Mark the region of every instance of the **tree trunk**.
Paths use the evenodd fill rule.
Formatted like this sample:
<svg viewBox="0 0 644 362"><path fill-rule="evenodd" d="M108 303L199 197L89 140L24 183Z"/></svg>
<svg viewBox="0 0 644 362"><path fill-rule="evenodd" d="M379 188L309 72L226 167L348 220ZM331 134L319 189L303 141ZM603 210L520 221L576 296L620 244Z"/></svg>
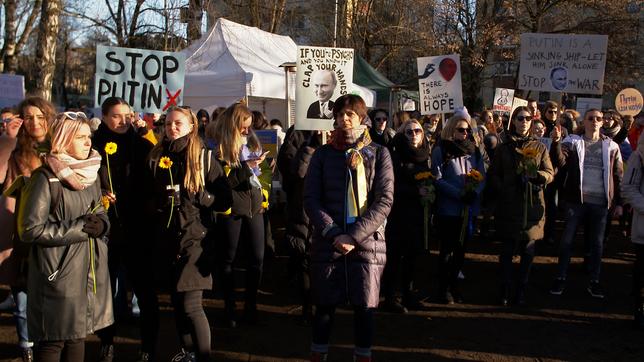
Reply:
<svg viewBox="0 0 644 362"><path fill-rule="evenodd" d="M2 55L1 60L0 71L11 73L15 73L15 51L16 43L17 21L16 11L17 11L17 0L7 0L5 6L5 30L4 43L1 52ZM9 66L10 62L13 66L13 71L10 71L11 66Z"/></svg>
<svg viewBox="0 0 644 362"><path fill-rule="evenodd" d="M59 20L61 8L61 0L43 0L42 4L41 17L38 32L38 39L36 47L36 60L35 73L36 85L34 94L51 101L53 78L55 71L56 51L57 35L59 27Z"/></svg>
<svg viewBox="0 0 644 362"><path fill-rule="evenodd" d="M187 27L187 38L189 42L193 40L199 39L201 35L202 17L203 12L202 11L202 0L189 0L189 17Z"/></svg>

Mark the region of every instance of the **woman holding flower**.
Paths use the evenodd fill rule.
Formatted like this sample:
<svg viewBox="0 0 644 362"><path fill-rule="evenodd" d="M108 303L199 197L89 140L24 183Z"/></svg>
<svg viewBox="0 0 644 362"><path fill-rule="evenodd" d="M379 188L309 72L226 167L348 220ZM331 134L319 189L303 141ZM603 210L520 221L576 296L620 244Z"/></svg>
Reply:
<svg viewBox="0 0 644 362"><path fill-rule="evenodd" d="M147 228L141 226L150 224L145 220L145 199L141 189L146 179L145 169L148 164L147 156L154 145L144 137L147 129L144 121L136 121L131 108L124 99L116 97L108 97L101 106L102 121L93 137L93 146L102 156L101 166L99 173L103 195L109 200L111 206L107 211L111 224L109 236L110 275L114 294L114 302L116 323L108 328L97 333L101 340L100 361L110 361L114 355L114 337L116 329L126 316L127 304L127 290L123 285L131 285L137 297L141 313L141 356L154 357L158 330L158 304L153 286L149 281L153 274L146 256L152 247Z"/></svg>
<svg viewBox="0 0 644 362"><path fill-rule="evenodd" d="M484 186L485 163L473 131L472 121L466 109L456 111L442 130L441 139L434 148L432 158L432 169L436 179L435 183L437 191L436 212L436 217L435 221L441 242L439 258L439 300L445 304L462 303L462 296L457 285L459 273L463 267L465 254L465 247L472 235L473 225L480 210L480 196Z"/></svg>
<svg viewBox="0 0 644 362"><path fill-rule="evenodd" d="M513 255L518 252L521 256L520 267L515 297L516 304L524 304L529 273L535 253L535 241L543 238L545 218L544 187L553 180L553 169L548 152L544 144L529 134L533 116L528 107L519 107L512 113L508 139L496 149L494 160L487 176L497 201L495 220L497 232L503 243L500 258L500 263L503 274L501 304L507 306L510 302L513 284L512 270L513 266Z"/></svg>
<svg viewBox="0 0 644 362"><path fill-rule="evenodd" d="M18 117L13 118L7 125L6 134L0 136L0 183L4 185L2 191L6 191L19 176L29 177L33 171L42 165L42 159L50 150L48 131L50 123L54 120L56 114L53 105L44 99L36 97L26 99L19 104L17 108ZM26 262L29 250L24 244L16 243L15 216L16 198L0 195L0 284L9 284L15 303L14 316L18 338L18 343L24 360L29 361L32 356L32 343L29 338L27 323L27 313Z"/></svg>
<svg viewBox="0 0 644 362"><path fill-rule="evenodd" d="M36 342L35 361L83 361L85 336L113 323L111 291L107 266L107 245L102 238L109 229L109 221L101 202L101 193L98 171L102 157L91 147L92 143L89 122L83 113L66 112L59 115L51 126L51 150L44 159L44 165L32 173L30 181L22 191L17 223L20 240L30 246L28 281L29 298L28 309L29 336Z"/></svg>
<svg viewBox="0 0 644 362"><path fill-rule="evenodd" d="M431 183L430 163L431 151L429 140L425 137L423 128L417 120L413 119L402 125L401 132L395 136L390 144L393 169L395 178L394 201L388 221L386 232L387 238L387 263L383 277L383 293L385 297L384 308L392 312L404 312L408 309L418 309L419 303L413 294L416 257L426 245L427 230L425 228L429 221L424 209L429 210L433 201L434 193ZM395 294L399 289L402 293L402 305ZM398 287L402 281L402 288Z"/></svg>
<svg viewBox="0 0 644 362"><path fill-rule="evenodd" d="M231 192L223 167L212 152L204 148L198 132L198 121L194 113L187 108L171 107L166 114L164 139L150 151L149 169L153 178L150 182L154 194L150 195L154 227L157 232L156 245L147 251L147 257L154 257L155 266L153 270L162 288L170 291L176 326L182 350L173 360L188 360L190 355L196 355L197 361L208 361L210 353L210 327L202 305L203 290L212 289L211 267L212 251L211 238L206 236L207 230L200 215L209 214L211 210L224 210L230 207L232 200Z"/></svg>

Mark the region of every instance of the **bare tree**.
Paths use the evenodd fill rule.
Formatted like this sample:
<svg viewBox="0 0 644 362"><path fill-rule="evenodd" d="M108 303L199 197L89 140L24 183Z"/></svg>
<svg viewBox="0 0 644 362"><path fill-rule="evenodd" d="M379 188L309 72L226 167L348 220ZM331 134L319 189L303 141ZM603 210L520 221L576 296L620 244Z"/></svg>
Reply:
<svg viewBox="0 0 644 362"><path fill-rule="evenodd" d="M17 60L36 25L36 21L40 13L40 9L42 0L26 1L21 2L17 0L5 0L5 33L3 46L0 52L0 72L11 73L15 73L17 66ZM20 24L20 19L29 14L23 27L22 33L18 36L17 32Z"/></svg>
<svg viewBox="0 0 644 362"><path fill-rule="evenodd" d="M38 30L38 41L36 47L36 60L35 71L36 85L34 93L48 100L51 100L52 86L55 69L57 38L59 26L59 21L61 10L61 0L42 0L41 15Z"/></svg>

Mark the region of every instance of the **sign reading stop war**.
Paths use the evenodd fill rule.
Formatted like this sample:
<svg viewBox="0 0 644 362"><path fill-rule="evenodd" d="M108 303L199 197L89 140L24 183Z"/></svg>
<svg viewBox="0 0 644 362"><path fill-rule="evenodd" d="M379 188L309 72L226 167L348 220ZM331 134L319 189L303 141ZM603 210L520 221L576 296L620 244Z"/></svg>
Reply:
<svg viewBox="0 0 644 362"><path fill-rule="evenodd" d="M462 95L460 59L459 55L444 55L440 56L417 58L417 62L419 77L420 105L420 111L423 115L455 112L456 108L463 107Z"/></svg>
<svg viewBox="0 0 644 362"><path fill-rule="evenodd" d="M602 94L607 50L608 35L541 34L535 33L523 33L521 37L521 50L518 83L518 89L554 92L564 92L582 94Z"/></svg>
<svg viewBox="0 0 644 362"><path fill-rule="evenodd" d="M96 64L97 68L95 79L95 106L99 108L106 98L114 96L123 98L130 104L135 111L150 113L162 113L172 106L182 105L185 69L185 56L180 53L116 47L99 46L97 47Z"/></svg>

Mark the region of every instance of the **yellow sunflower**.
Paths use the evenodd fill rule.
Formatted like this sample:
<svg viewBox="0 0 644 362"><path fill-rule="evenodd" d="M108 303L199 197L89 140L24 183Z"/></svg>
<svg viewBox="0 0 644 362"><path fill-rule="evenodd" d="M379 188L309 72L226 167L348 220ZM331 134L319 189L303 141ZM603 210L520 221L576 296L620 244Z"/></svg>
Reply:
<svg viewBox="0 0 644 362"><path fill-rule="evenodd" d="M117 144L113 142L107 142L105 146L105 153L108 155L112 155L117 152Z"/></svg>
<svg viewBox="0 0 644 362"><path fill-rule="evenodd" d="M421 172L415 175L415 180L420 181L434 178L432 174L433 173L426 171L428 172Z"/></svg>
<svg viewBox="0 0 644 362"><path fill-rule="evenodd" d="M107 196L102 196L101 198L101 202L106 212L109 208L110 204L110 202Z"/></svg>
<svg viewBox="0 0 644 362"><path fill-rule="evenodd" d="M163 158L162 156L159 162L159 167L163 169L168 169L172 166L173 162L172 161L169 157L165 156Z"/></svg>
<svg viewBox="0 0 644 362"><path fill-rule="evenodd" d="M477 182L482 182L484 178L483 175L477 170L473 169L466 175L470 178Z"/></svg>

